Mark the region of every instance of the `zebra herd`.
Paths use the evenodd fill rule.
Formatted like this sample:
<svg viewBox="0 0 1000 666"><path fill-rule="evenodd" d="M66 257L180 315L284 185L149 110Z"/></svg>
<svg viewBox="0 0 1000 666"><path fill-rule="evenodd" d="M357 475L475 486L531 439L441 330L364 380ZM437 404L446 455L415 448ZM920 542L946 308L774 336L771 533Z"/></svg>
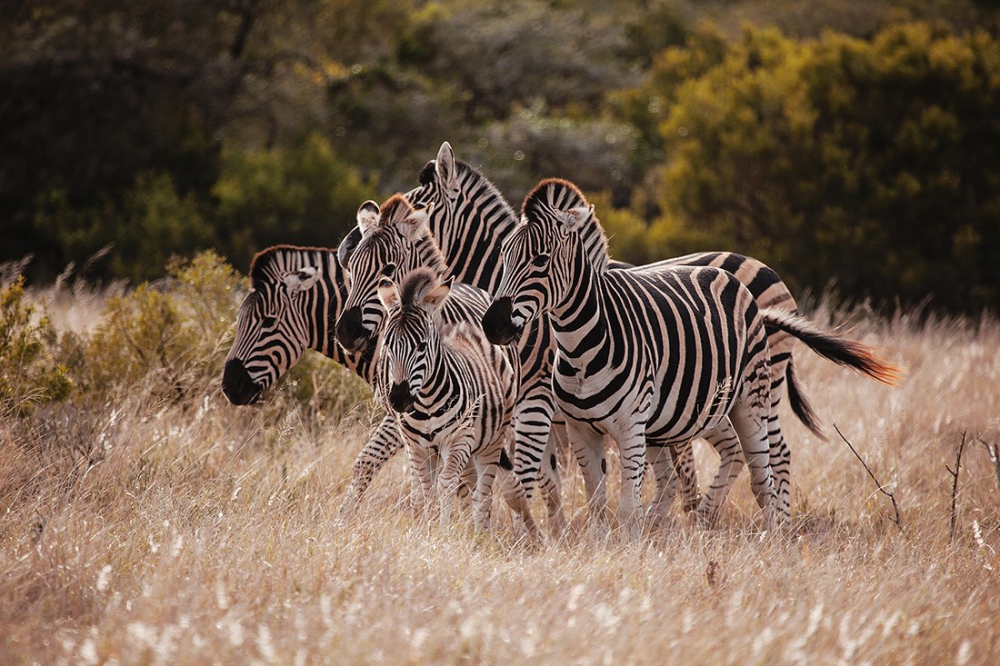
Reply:
<svg viewBox="0 0 1000 666"><path fill-rule="evenodd" d="M457 160L447 141L420 173L419 186L380 205L369 200L358 209L357 226L337 249L276 246L257 253L250 267L251 290L238 312L236 336L224 368L223 391L233 404L250 404L291 369L307 347L334 359L364 377L387 410L355 461L344 510L353 511L384 462L404 446L411 466L413 506L420 508L436 494L444 523L459 486L470 488L476 528L488 527L494 478L499 479L502 497L532 534L538 531L527 504L537 489L545 501L551 533L565 530L556 441L567 441L581 470L593 520L607 524L606 437L618 444L622 472L618 519L634 535L644 526L642 483L648 465L658 486L648 511L651 525L666 519L677 491L702 524L711 527L744 463L768 530L790 519L790 456L777 412L786 388L793 413L819 435L818 421L797 383L791 356L795 338L829 359L891 385L898 372L861 344L824 333L797 314L795 300L777 274L761 262L731 252L702 253L637 267L610 260L604 231L582 193L568 180L545 179L526 197L519 217L492 183L471 165ZM720 454L720 468L704 496L699 493L691 446L693 439L705 438Z"/></svg>

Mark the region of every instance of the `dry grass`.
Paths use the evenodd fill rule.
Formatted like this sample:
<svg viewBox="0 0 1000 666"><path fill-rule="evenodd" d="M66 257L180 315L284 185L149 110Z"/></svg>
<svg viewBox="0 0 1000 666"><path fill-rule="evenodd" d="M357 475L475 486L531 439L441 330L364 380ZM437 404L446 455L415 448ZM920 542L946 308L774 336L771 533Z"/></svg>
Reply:
<svg viewBox="0 0 1000 666"><path fill-rule="evenodd" d="M182 405L163 404L137 390L125 400L88 413L65 408L39 412L31 419L0 419L0 663L507 663L763 663L1000 664L1000 485L981 440L1000 442L1000 323L934 320L922 325L901 319L863 324L852 331L909 369L905 385L891 390L800 352L796 364L831 438L820 442L789 416L785 420L794 455L795 520L789 535L763 535L744 474L715 531L701 531L684 524L636 543L616 536L604 540L585 528L581 480L571 472L564 493L576 529L566 540L531 548L520 542L507 512L500 511L496 536L474 535L464 519L452 532L413 519L406 507L407 478L400 458L378 479L360 514L342 522L337 513L354 455L363 443L368 415L323 421L307 410L291 410L275 421L265 409L230 407L217 392ZM836 423L900 503L902 530L892 523L892 507L831 427ZM952 468L963 431L970 440L960 472L956 536L949 540ZM713 456L701 447L702 481L707 482Z"/></svg>

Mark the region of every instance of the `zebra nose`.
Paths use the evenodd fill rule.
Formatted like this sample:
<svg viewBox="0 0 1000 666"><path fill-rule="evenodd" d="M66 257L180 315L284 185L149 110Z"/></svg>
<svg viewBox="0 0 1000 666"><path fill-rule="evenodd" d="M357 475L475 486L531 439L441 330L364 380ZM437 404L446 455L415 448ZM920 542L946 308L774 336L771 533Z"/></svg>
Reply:
<svg viewBox="0 0 1000 666"><path fill-rule="evenodd" d="M404 413L412 411L414 404L414 398L411 393L408 381L404 379L403 383L393 384L388 397L390 406L396 413Z"/></svg>
<svg viewBox="0 0 1000 666"><path fill-rule="evenodd" d="M363 325L361 307L352 307L341 314L336 325L336 338L343 348L349 352L358 352L364 350L368 343L368 334Z"/></svg>
<svg viewBox="0 0 1000 666"><path fill-rule="evenodd" d="M492 344L506 345L514 342L520 337L521 329L512 322L512 299L508 297L502 297L494 300L483 316L481 324L484 332Z"/></svg>
<svg viewBox="0 0 1000 666"><path fill-rule="evenodd" d="M223 392L231 403L235 405L247 405L257 401L263 389L253 381L242 361L235 359L228 360L224 367L222 386Z"/></svg>

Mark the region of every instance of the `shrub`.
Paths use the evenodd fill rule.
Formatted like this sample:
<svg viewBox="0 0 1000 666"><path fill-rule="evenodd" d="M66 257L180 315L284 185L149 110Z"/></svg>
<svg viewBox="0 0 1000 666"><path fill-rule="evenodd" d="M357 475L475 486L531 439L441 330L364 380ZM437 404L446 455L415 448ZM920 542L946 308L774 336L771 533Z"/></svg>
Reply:
<svg viewBox="0 0 1000 666"><path fill-rule="evenodd" d="M25 302L22 276L0 288L0 414L13 413L23 415L30 412L36 404L63 400L71 393L72 385L65 367L59 364L52 354L52 350L57 341L57 334L45 316L36 316L35 306Z"/></svg>

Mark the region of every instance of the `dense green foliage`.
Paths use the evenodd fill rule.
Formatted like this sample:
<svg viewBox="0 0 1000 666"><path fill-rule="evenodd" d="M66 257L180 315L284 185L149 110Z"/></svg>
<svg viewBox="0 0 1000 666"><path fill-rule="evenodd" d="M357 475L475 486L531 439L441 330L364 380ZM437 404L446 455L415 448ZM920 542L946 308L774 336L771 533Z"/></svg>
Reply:
<svg viewBox="0 0 1000 666"><path fill-rule="evenodd" d="M833 276L844 293L914 302L930 294L938 304L969 309L1000 303L1000 277L991 268L1000 257L1000 164L994 159L1000 143L1000 43L980 31L964 37L922 23L887 28L866 41L829 33L817 41L789 41L776 32L751 30L720 57L714 47L693 58L689 52L669 52L655 64L647 95L671 100L658 115L657 134L667 158L658 169L652 195L662 213L653 226L662 253L680 252L715 244L753 253L802 285L821 285ZM681 57L700 62L720 59L699 76L677 79L674 63Z"/></svg>
<svg viewBox="0 0 1000 666"><path fill-rule="evenodd" d="M565 176L594 194L618 259L641 262L699 249L727 249L753 254L772 264L796 287L824 288L831 279L846 297L933 302L941 307L965 310L1000 306L1000 280L989 268L1000 251L998 99L998 8L990 1L824 0L804 6L792 0L625 0L610 5L594 0L517 0L484 3L412 0L233 0L134 2L49 0L15 4L0 19L0 261L35 255L27 276L45 279L111 245L90 272L139 282L158 278L170 257L212 248L245 270L254 252L274 243L334 246L350 227L359 202L414 187L416 173L444 139L493 179L514 204L542 177Z"/></svg>

